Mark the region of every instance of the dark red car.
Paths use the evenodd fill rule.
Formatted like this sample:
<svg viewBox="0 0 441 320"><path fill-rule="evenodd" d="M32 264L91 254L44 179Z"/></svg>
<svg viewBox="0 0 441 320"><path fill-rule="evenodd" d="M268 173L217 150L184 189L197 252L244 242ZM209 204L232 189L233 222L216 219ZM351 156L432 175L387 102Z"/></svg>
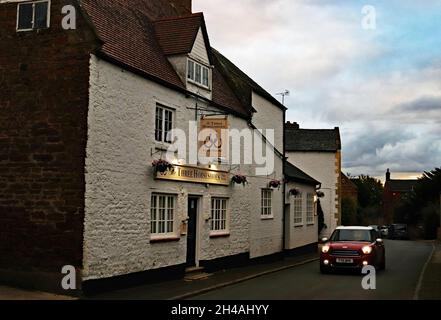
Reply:
<svg viewBox="0 0 441 320"><path fill-rule="evenodd" d="M378 232L371 227L338 227L333 233L330 239L322 239L323 245L321 249L320 262L320 272L326 273L335 269L362 269L363 266L370 265L378 269L384 270L386 265L385 248L383 240L379 238Z"/></svg>

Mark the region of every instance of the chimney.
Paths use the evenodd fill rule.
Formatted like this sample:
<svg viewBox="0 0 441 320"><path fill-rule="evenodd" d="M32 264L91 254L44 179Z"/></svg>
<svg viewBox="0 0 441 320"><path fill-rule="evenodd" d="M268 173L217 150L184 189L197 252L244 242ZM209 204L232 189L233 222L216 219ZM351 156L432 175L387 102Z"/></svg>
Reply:
<svg viewBox="0 0 441 320"><path fill-rule="evenodd" d="M387 169L386 176L386 181L390 181L391 179L391 174L389 169Z"/></svg>
<svg viewBox="0 0 441 320"><path fill-rule="evenodd" d="M292 122L292 124L289 120L286 124L285 128L287 129L296 130L300 129L299 124L296 122Z"/></svg>

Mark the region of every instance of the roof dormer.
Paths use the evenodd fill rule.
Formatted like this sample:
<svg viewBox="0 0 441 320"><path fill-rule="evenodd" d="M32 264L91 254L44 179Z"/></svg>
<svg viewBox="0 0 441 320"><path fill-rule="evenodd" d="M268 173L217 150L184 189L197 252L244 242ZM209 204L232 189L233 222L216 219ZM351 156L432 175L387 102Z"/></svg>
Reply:
<svg viewBox="0 0 441 320"><path fill-rule="evenodd" d="M155 32L160 46L166 56L188 90L209 99L212 99L212 69L211 48L202 12L182 17L169 18L157 21L154 24Z"/></svg>

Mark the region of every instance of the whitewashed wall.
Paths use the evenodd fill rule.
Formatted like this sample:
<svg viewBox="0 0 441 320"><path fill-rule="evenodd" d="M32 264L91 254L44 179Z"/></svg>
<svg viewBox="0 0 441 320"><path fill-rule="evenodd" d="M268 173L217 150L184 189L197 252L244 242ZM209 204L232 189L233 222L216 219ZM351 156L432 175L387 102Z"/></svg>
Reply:
<svg viewBox="0 0 441 320"><path fill-rule="evenodd" d="M162 147L153 140L156 102L175 109L178 127L188 129L188 121L194 120L195 114L186 107L194 107L194 100L108 63L92 55L90 63L90 98L88 122L89 126L86 165L85 221L84 232L84 261L83 280L97 279L181 264L186 262L186 236L181 236L179 229L181 222L187 218L187 200L189 194L201 196L201 209L198 218L198 260L208 260L248 252L254 257L279 252L282 246L282 199L281 189L274 192L275 214L273 220L264 221L260 219L260 189L266 187L268 179L250 177L250 185L246 187L239 186L229 187L215 186L154 180L151 162L160 157L155 147ZM156 192L177 194L178 200L175 222L176 236L180 237L180 241L161 243L150 243L150 195ZM208 220L211 195L229 197L230 215L230 238L209 238L210 220ZM248 127L245 120L230 115L230 126L240 129ZM233 169L252 176L254 169L251 165ZM282 162L278 159L276 177L282 179Z"/></svg>
<svg viewBox="0 0 441 320"><path fill-rule="evenodd" d="M255 126L260 129L274 128L275 132L275 141L274 141L276 149L283 153L284 145L283 147L284 124L284 112L278 107L259 95L254 92L252 94L252 106L256 109L257 113L253 117L252 121Z"/></svg>
<svg viewBox="0 0 441 320"><path fill-rule="evenodd" d="M336 154L331 152L287 152L288 161L290 162L309 175L322 183L322 191L326 194L324 198L320 199L321 205L324 212L325 222L328 228L322 231L323 236L329 236L337 226L338 220L339 219L335 218L338 214L338 200L337 187L339 175L336 172L337 168L336 163Z"/></svg>
<svg viewBox="0 0 441 320"><path fill-rule="evenodd" d="M316 204L314 207L314 224L307 224L306 220L307 208L307 193L315 194L315 187L298 183L290 182L286 184L286 190L285 203L289 206L286 215L286 234L285 249L293 249L298 248L318 242L318 222L316 214ZM302 194L302 212L303 226L294 226L294 197L289 195L289 191L293 188L298 189Z"/></svg>

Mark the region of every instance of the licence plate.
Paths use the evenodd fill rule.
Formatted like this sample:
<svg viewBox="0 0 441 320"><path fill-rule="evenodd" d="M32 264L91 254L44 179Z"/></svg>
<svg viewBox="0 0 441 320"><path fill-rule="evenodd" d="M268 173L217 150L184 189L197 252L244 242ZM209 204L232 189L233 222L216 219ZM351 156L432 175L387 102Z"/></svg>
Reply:
<svg viewBox="0 0 441 320"><path fill-rule="evenodd" d="M352 264L354 262L353 259L341 258L337 258L336 261L338 263L348 264Z"/></svg>

